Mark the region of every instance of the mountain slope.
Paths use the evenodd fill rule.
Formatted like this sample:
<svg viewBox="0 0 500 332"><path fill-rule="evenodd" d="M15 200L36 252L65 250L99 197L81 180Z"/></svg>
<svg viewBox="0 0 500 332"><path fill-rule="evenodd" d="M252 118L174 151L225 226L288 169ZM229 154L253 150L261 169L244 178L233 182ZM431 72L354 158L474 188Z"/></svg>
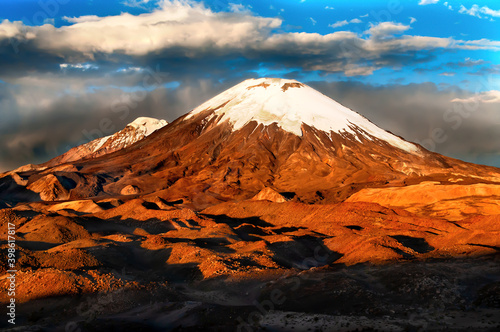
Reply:
<svg viewBox="0 0 500 332"><path fill-rule="evenodd" d="M134 186L134 194L154 193L166 199L182 199L198 210L221 202L250 199L267 187L279 193L284 193L296 200L309 203L342 201L363 188L398 187L429 181L439 181L444 184L459 179L463 184L500 182L500 171L496 168L470 164L431 152L379 128L361 116L297 81L276 79L247 80L221 94L133 145L104 156L97 156L50 167L43 171L28 171L17 174L29 185L52 173L67 184L63 197L85 198L91 195L118 195L128 186Z"/></svg>

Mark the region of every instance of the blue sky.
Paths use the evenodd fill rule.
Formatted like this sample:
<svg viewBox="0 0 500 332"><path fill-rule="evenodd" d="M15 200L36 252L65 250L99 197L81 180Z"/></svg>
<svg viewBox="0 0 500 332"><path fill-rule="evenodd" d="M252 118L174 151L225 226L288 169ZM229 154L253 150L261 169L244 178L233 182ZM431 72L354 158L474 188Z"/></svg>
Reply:
<svg viewBox="0 0 500 332"><path fill-rule="evenodd" d="M0 170L31 162L42 162L85 140L110 133L99 130L99 120L111 117L118 130L136 116L146 115L173 120L213 95L247 78L267 76L294 78L309 84L366 116L380 126L435 151L470 161L500 166L500 129L500 93L500 3L496 1L389 0L381 1L275 0L268 1L250 0L183 1L155 0L2 0L0 6ZM448 138L443 142L436 140L431 133L437 128L445 130ZM127 104L128 116L118 117L114 112L118 103ZM386 101L389 95L400 101L396 104ZM152 77L155 84L144 84Z"/></svg>

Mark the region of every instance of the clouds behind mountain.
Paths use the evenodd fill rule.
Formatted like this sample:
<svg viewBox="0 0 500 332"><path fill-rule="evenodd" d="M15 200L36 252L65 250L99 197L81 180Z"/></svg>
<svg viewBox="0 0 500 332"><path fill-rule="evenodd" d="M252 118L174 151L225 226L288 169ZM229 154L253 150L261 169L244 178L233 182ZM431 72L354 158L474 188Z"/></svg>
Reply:
<svg viewBox="0 0 500 332"><path fill-rule="evenodd" d="M310 28L298 26L307 8L305 3L287 8L298 13L290 14L282 7L276 15L263 14L247 5L208 6L196 1L163 1L129 1L118 13L103 15L63 15L63 6L57 17L38 25L6 17L0 24L0 170L10 169L29 162L41 162L66 151L71 146L118 130L139 116L151 116L171 121L217 93L249 77L282 76L310 83L321 91L363 114L380 126L443 153L473 161L483 161L497 165L498 137L493 127L498 124L498 84L494 83L498 65L490 55L500 50L500 42L494 39L440 34L431 36L425 27L427 16L408 17L404 6L362 10L355 15L341 9L340 1L336 9L313 11L322 17L306 18ZM473 104L475 111L461 114L458 106ZM127 11L130 6L145 9L137 13ZM333 23L344 20L349 23L332 27ZM446 131L435 140L438 128ZM461 18L474 19L478 18L456 13ZM67 3L68 8L77 4Z"/></svg>

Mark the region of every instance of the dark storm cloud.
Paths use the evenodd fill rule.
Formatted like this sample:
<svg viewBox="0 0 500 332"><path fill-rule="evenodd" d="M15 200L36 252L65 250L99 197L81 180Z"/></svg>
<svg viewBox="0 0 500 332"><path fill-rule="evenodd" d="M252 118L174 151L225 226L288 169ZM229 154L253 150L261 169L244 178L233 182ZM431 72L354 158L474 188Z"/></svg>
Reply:
<svg viewBox="0 0 500 332"><path fill-rule="evenodd" d="M413 71L420 73L427 73L438 72L444 69L453 69L455 70L463 68L474 68L474 67L478 68L482 65L490 63L488 61L480 60L474 60L466 57L465 61L455 62L450 62L434 66L430 66L414 68ZM498 65L492 65L494 66L483 67L475 73L468 73L472 75L479 75L498 74L500 66Z"/></svg>
<svg viewBox="0 0 500 332"><path fill-rule="evenodd" d="M153 91L142 89L124 90L116 88L100 88L87 93L59 95L55 92L63 87L48 87L44 89L28 89L23 92L0 90L0 106L2 106L2 121L0 125L0 171L5 171L29 163L41 163L65 152L74 146L82 144L96 138L111 134L121 129L140 116L148 116L172 121L223 90L239 82L242 78L228 79L222 84L210 79L184 77L176 89L164 87L170 80L161 81ZM7 103L16 104L19 100L23 100L23 106L3 108ZM13 112L7 115L6 109L18 110L22 108L20 112ZM42 101L36 98L39 93L47 98ZM144 72L137 75L144 77L151 74ZM60 83L71 85L68 80ZM30 92L35 94L34 98L29 97ZM167 74L161 73L166 78ZM148 79L151 85L152 80Z"/></svg>

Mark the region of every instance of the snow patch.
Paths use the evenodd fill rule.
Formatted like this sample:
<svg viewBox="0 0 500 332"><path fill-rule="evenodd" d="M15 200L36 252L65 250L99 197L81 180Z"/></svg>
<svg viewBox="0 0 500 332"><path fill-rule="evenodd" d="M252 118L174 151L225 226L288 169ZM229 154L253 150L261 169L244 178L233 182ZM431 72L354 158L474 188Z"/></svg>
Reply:
<svg viewBox="0 0 500 332"><path fill-rule="evenodd" d="M95 152L101 148L111 137L112 136L105 136L107 137L103 137L97 140L96 145L93 149L92 153L93 152Z"/></svg>
<svg viewBox="0 0 500 332"><path fill-rule="evenodd" d="M132 127L136 129L146 136L150 135L150 134L159 129L167 125L168 123L167 121L160 119L151 118L147 117L139 117L131 123L127 125Z"/></svg>

